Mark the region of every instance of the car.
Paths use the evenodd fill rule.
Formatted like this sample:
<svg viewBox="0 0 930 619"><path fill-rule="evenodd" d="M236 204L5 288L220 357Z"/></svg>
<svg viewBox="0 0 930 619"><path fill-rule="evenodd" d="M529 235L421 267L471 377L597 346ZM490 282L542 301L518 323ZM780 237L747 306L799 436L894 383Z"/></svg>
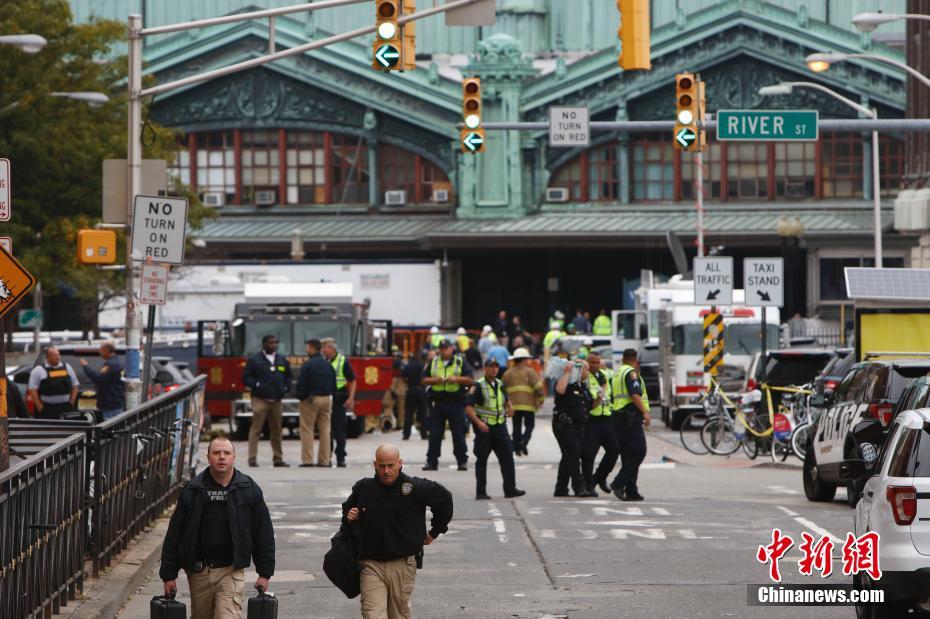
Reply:
<svg viewBox="0 0 930 619"><path fill-rule="evenodd" d="M896 404L912 379L927 375L930 370L930 360L884 359L868 359L854 364L833 393L825 399L826 410L814 423L810 433L811 438L805 451L802 473L802 481L806 498L811 501L832 501L839 485L846 485L848 505L855 506L863 480L843 480L840 476L842 461L856 456L858 445L850 430L860 421L874 419L887 428L894 416Z"/></svg>
<svg viewBox="0 0 930 619"><path fill-rule="evenodd" d="M801 386L812 382L832 360L835 354L832 350L814 348L790 349L776 350L766 353L764 363L761 355L757 355L751 364L743 393L748 393L765 385L776 387ZM777 407L783 392L772 390L772 403Z"/></svg>
<svg viewBox="0 0 930 619"><path fill-rule="evenodd" d="M833 392L842 380L845 375L856 360L855 356L852 348L838 348L834 350L835 356L824 368L814 381L814 389L815 395L821 396L828 392Z"/></svg>
<svg viewBox="0 0 930 619"><path fill-rule="evenodd" d="M880 448L873 464L859 459L849 459L842 465L844 476L853 480L865 474L869 476L864 484L862 496L857 505L854 519L856 537L872 531L879 535L881 579L875 582L864 572L853 577L856 588L880 588L885 590L885 603L873 608L857 606L857 616L907 616L909 610L930 612L930 507L930 408L902 410L895 418L887 432L875 421L859 423L852 433L860 444L871 443Z"/></svg>

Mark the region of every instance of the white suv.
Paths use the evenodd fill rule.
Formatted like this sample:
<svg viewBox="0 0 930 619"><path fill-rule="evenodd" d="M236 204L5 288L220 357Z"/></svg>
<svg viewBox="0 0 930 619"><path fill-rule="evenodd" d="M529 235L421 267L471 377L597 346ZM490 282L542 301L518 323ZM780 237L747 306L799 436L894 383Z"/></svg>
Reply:
<svg viewBox="0 0 930 619"><path fill-rule="evenodd" d="M855 532L857 537L869 532L879 533L878 557L883 577L874 583L865 573L855 576L855 585L862 587L886 587L886 604L869 607L856 607L859 617L904 616L911 607L930 612L930 407L902 412L896 416L872 466L864 474L872 473L865 483L862 496L856 507ZM855 437L861 443L882 442L882 429L874 420L870 429L867 422L855 427ZM862 474L865 463L861 460L849 460L843 463L842 477L854 478ZM865 447L862 453L875 452Z"/></svg>

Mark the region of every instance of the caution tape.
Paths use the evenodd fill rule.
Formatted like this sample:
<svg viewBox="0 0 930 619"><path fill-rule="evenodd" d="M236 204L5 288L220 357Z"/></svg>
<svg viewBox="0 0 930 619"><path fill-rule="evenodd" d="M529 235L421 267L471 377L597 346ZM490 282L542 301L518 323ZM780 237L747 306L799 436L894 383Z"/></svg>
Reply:
<svg viewBox="0 0 930 619"><path fill-rule="evenodd" d="M736 418L744 427L748 431L755 436L762 438L770 436L773 432L774 428L774 412L772 408L771 394L766 385L762 388L767 392L769 416L769 427L765 430L760 432L754 429L746 419L744 414L734 402L729 399L717 381L711 376L711 386L715 387L726 403L734 409Z"/></svg>

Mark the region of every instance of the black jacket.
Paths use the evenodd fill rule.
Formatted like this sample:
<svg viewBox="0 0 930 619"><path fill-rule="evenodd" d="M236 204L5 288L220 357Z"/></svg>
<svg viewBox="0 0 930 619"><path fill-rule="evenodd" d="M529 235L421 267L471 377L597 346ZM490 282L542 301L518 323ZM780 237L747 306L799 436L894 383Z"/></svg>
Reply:
<svg viewBox="0 0 930 619"><path fill-rule="evenodd" d="M125 409L125 385L122 379L123 368L117 357L113 356L103 362L100 372L87 365L83 366L83 370L96 387L96 405L99 410L106 411L121 409Z"/></svg>
<svg viewBox="0 0 930 619"><path fill-rule="evenodd" d="M250 389L253 396L263 399L275 401L280 400L287 396L292 381L290 365L285 357L276 353L274 359L274 364L270 364L263 351L259 351L248 359L243 372L243 383Z"/></svg>
<svg viewBox="0 0 930 619"><path fill-rule="evenodd" d="M336 377L332 365L319 353L312 356L301 366L296 387L296 395L300 401L312 396L327 396L336 394Z"/></svg>
<svg viewBox="0 0 930 619"><path fill-rule="evenodd" d="M358 507L361 513L359 520L361 532L360 558L386 561L416 555L421 551L427 532L425 522L425 510L428 505L432 513L430 535L434 538L447 531L453 514L453 502L451 493L440 484L427 479L408 476L401 471L395 483L390 486L383 485L376 476L360 480L354 485L350 496L342 506L344 526L348 524L345 516L351 508Z"/></svg>
<svg viewBox="0 0 930 619"><path fill-rule="evenodd" d="M272 522L260 488L250 477L236 470L230 483L227 504L229 509L230 529L233 545L233 568L240 569L248 567L254 559L257 574L270 578L275 572L275 542ZM176 507L170 520L162 551L159 575L163 581L175 580L180 569L190 572L197 557L195 556L203 511L207 496L204 484L205 476L211 475L209 467L183 488Z"/></svg>

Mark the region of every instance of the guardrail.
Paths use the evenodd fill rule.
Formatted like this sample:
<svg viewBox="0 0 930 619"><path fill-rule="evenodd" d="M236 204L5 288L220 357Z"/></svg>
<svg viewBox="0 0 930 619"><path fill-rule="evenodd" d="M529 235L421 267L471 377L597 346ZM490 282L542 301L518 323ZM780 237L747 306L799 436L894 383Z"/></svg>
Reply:
<svg viewBox="0 0 930 619"><path fill-rule="evenodd" d="M140 532L168 507L183 486L194 474L203 415L204 376L97 425L77 422L37 420L11 420L11 447L24 459L0 475L0 618L51 616L83 589L84 560L91 560L94 577Z"/></svg>

